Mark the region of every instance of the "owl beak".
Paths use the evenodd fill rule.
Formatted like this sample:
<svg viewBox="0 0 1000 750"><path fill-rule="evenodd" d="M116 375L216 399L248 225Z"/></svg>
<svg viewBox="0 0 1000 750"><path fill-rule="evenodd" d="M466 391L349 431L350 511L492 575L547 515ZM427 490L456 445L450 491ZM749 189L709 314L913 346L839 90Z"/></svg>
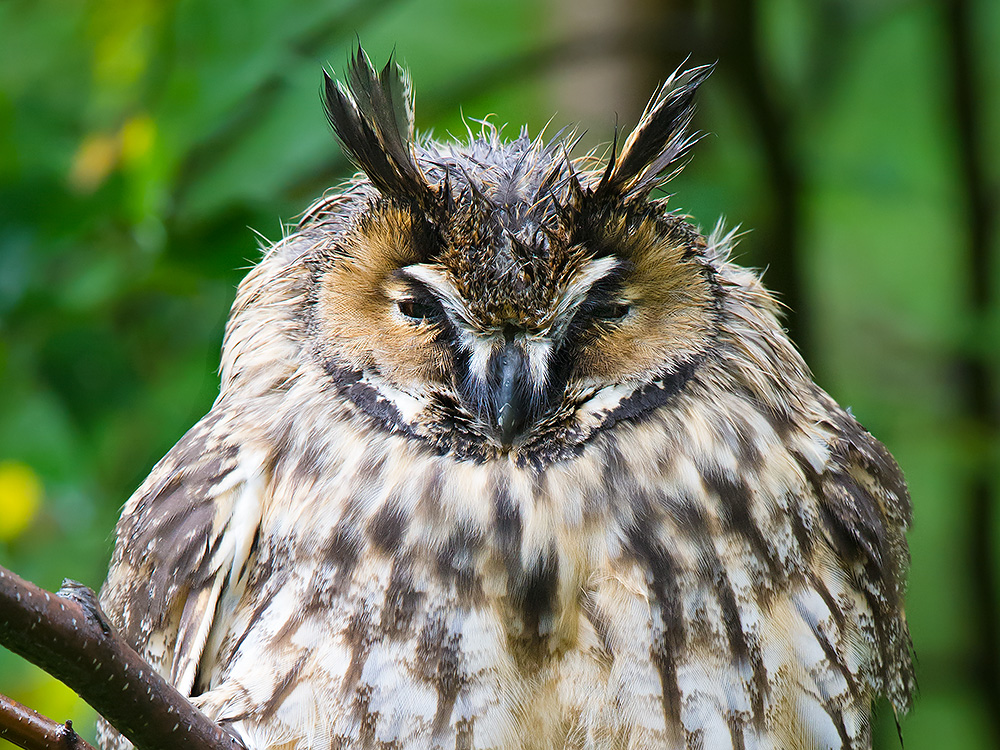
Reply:
<svg viewBox="0 0 1000 750"><path fill-rule="evenodd" d="M517 402L517 385L519 358L523 364L523 357L518 357L516 347L508 343L501 355L502 359L501 372L497 401L499 408L497 416L497 425L503 446L511 446L522 418Z"/></svg>
<svg viewBox="0 0 1000 750"><path fill-rule="evenodd" d="M496 356L494 367L498 376L495 382L496 427L502 444L506 447L510 447L524 425L527 404L523 379L526 368L526 358L522 347L509 337L503 348Z"/></svg>

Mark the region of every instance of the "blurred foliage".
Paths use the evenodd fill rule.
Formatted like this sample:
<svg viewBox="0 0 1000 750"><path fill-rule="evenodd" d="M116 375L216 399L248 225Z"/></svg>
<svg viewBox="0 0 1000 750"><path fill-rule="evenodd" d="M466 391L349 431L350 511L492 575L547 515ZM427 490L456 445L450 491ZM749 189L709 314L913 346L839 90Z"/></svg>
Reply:
<svg viewBox="0 0 1000 750"><path fill-rule="evenodd" d="M321 66L341 67L359 35L376 62L396 51L416 78L418 128L464 134L461 117L494 114L537 133L552 115L547 77L552 68L574 64L556 4L467 0L247 0L237 3L196 0L7 0L0 5L0 563L51 590L67 575L98 588L110 554L110 537L120 506L155 462L211 405L223 325L237 282L259 255L252 227L272 242L310 201L349 172L317 103ZM797 174L799 299L809 325L799 335L822 384L890 447L909 477L916 510L909 612L923 693L902 726L907 749L989 747L998 741L983 653L993 637L970 543L976 529L965 487L976 456L986 456L998 481L996 436L964 408L959 359L978 356L996 370L1000 325L995 309L974 317L967 299L964 245L968 230L942 18L943 3L915 0L764 0L752 4L769 90L783 102L784 145ZM738 253L751 266L772 263L767 225L781 196L768 186L768 164L739 82L723 67L704 89L699 126L714 134L700 143L693 163L671 187L677 204L708 228L722 215L749 230ZM89 712L66 688L9 654L0 651L0 691L86 730ZM1000 55L978 57L985 172L995 177L1000 166ZM1000 49L1000 2L972 2L977 49ZM683 27L649 78L662 78L685 57ZM727 3L680 2L702 25L718 22ZM896 744L892 712L882 709L876 729L880 748ZM615 114L587 126L609 139ZM705 62L725 54L706 45L692 61ZM550 133L569 122L557 115Z"/></svg>

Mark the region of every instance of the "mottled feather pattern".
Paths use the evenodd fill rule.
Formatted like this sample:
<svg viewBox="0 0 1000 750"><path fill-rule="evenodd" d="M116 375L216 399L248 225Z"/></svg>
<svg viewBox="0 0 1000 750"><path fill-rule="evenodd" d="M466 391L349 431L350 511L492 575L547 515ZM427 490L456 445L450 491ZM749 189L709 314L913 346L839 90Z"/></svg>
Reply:
<svg viewBox="0 0 1000 750"><path fill-rule="evenodd" d="M365 173L310 209L298 230L273 247L240 286L223 347L222 392L211 412L164 458L124 509L103 604L130 642L213 718L235 730L250 748L424 749L869 748L871 702L881 694L905 711L913 689L909 638L902 612L910 506L903 477L885 449L816 385L779 325L776 304L753 273L730 262L732 235L720 230L705 237L647 193L685 143L691 95L706 73L697 70L657 93L614 170L567 162L557 147L523 136L507 144L489 127L467 146L412 141L408 99L389 66L378 75L359 51L348 86L327 88L334 124L369 121L342 138ZM494 422L512 402L525 415L513 440ZM104 748L128 746L104 730ZM519 377L530 400L506 384ZM490 389L504 397L476 406ZM379 142L383 161L364 155Z"/></svg>

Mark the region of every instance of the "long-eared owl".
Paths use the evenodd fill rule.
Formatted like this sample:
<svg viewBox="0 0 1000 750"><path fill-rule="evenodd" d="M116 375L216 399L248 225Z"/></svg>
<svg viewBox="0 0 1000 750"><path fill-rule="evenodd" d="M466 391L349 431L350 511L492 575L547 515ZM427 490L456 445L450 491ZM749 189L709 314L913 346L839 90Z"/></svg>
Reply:
<svg viewBox="0 0 1000 750"><path fill-rule="evenodd" d="M652 194L677 168L689 148L694 95L708 68L676 74L655 93L636 128L604 156L571 156L571 139L513 138L485 123L465 144L416 138L409 78L392 60L379 71L359 49L341 83L325 78L326 114L359 173L309 208L294 231L271 247L239 287L223 343L220 395L208 414L178 442L124 507L102 604L134 648L210 716L242 737L249 750L600 749L868 748L872 702L881 695L905 711L914 685L903 602L910 504L904 481L889 452L816 385L780 326L776 304L755 274L730 262L731 232L704 234ZM104 748L128 746L104 727Z"/></svg>

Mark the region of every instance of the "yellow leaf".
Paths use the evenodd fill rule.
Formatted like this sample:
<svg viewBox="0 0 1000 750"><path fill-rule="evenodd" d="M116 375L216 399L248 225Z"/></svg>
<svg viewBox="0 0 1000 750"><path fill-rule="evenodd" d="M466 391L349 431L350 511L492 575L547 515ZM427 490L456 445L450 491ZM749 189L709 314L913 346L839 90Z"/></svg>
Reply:
<svg viewBox="0 0 1000 750"><path fill-rule="evenodd" d="M128 119L122 126L120 134L122 161L126 164L133 164L142 160L149 152L154 142L156 130L154 120L147 114L138 114Z"/></svg>
<svg viewBox="0 0 1000 750"><path fill-rule="evenodd" d="M36 473L28 465L14 461L0 462L0 541L9 541L19 536L33 519L39 507L42 496L42 484Z"/></svg>

